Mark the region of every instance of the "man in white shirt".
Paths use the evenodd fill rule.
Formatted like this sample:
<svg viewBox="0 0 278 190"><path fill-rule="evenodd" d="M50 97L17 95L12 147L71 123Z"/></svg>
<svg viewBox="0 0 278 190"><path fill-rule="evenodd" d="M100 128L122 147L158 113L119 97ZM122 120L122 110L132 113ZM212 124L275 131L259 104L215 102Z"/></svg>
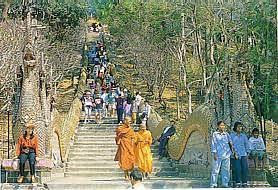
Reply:
<svg viewBox="0 0 278 190"><path fill-rule="evenodd" d="M140 92L136 92L135 101L137 106L139 107L142 100L142 97L140 96Z"/></svg>

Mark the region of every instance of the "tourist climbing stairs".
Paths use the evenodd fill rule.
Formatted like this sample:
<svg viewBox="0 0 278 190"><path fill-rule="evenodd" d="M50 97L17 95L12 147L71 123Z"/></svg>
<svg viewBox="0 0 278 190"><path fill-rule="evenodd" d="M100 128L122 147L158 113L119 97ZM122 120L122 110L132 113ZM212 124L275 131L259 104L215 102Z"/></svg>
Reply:
<svg viewBox="0 0 278 190"><path fill-rule="evenodd" d="M76 132L74 141L70 149L68 159L66 164L65 173L63 178L57 178L47 184L49 189L125 189L131 186L130 182L125 181L123 171L119 168L118 163L113 160L116 153L117 147L115 143L115 130L118 125L115 118L108 117L103 119L101 124L97 124L95 120L90 120L86 123L81 119ZM193 181L182 178L178 178L178 172L172 167L172 163L166 159L163 161L158 160L158 150L157 145L152 145L151 149L153 154L153 168L154 172L150 175L150 179L142 181L146 187L155 189L167 188L171 189L178 188L186 188L194 186ZM133 125L134 131L138 130L138 125Z"/></svg>

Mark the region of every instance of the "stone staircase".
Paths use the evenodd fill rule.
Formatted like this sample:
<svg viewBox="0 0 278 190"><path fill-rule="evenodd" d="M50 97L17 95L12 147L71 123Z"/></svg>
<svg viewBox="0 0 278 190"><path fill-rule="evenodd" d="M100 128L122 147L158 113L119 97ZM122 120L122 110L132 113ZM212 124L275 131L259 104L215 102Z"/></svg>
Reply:
<svg viewBox="0 0 278 190"><path fill-rule="evenodd" d="M117 147L115 144L115 130L117 126L115 118L103 118L103 124L96 124L96 122L92 120L86 124L81 120L75 135L74 142L70 149L68 160L66 164L65 173L63 178L57 178L47 184L48 189L125 189L131 186L130 182L125 182L123 171L120 170L118 163L113 160L116 153ZM153 172L150 178L152 179L143 181L146 187L153 189L161 189L165 188L170 189L179 188L207 187L207 183L205 184L198 181L178 177L178 172L172 167L172 163L166 159L162 161L158 160L158 149L155 143L151 148L153 155ZM139 126L133 126L136 131Z"/></svg>

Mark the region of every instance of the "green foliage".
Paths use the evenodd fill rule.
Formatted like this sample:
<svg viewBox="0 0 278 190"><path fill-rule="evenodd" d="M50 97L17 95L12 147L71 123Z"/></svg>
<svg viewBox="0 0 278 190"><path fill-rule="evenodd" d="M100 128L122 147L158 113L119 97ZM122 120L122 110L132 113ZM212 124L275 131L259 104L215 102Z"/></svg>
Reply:
<svg viewBox="0 0 278 190"><path fill-rule="evenodd" d="M272 187L278 187L278 167L276 166L270 166L266 171L267 180L271 186Z"/></svg>
<svg viewBox="0 0 278 190"><path fill-rule="evenodd" d="M69 29L73 29L79 27L80 27L81 21L82 19L86 19L87 17L87 8L85 4L81 4L74 2L55 2L53 3L52 3L47 7L48 15L47 19L43 22L48 22L50 27L49 37L53 39L54 41L57 40L61 41L65 40L68 35Z"/></svg>
<svg viewBox="0 0 278 190"><path fill-rule="evenodd" d="M263 2L258 4L256 3L249 3L246 9L245 16L242 20L246 25L245 31L246 29L245 37L252 36L255 43L254 45L247 49L246 56L248 61L253 64L254 68L254 84L253 95L255 103L257 107L261 107L259 111L266 119L275 118L271 113L277 114L277 88L275 92L275 86L278 82L277 77L277 38L276 33L277 27L275 19L275 3L272 4L268 2Z"/></svg>
<svg viewBox="0 0 278 190"><path fill-rule="evenodd" d="M86 19L87 15L87 10L85 5L72 2L56 2L52 4L51 3L48 7L48 11L50 12L49 17L50 26L53 27L54 25L54 29L65 28L70 27L74 28L79 26L80 24L80 20L82 19Z"/></svg>
<svg viewBox="0 0 278 190"><path fill-rule="evenodd" d="M22 5L22 2L18 0L13 0L9 12L9 17L13 19L14 18L20 18L25 19L30 6L31 15L36 18L40 21L44 23L44 25L49 26L49 31L47 36L49 40L53 42L58 41L62 42L67 40L71 35L71 31L72 31L81 26L81 21L86 20L87 16L87 1L83 0L75 1L66 1L60 0L48 1L44 1L36 3L26 5Z"/></svg>
<svg viewBox="0 0 278 190"><path fill-rule="evenodd" d="M176 3L165 1L164 2L151 0L143 3L136 1L129 0L115 5L111 1L101 5L94 1L94 5L99 10L98 15L101 20L109 25L110 33L116 37L118 47L125 50L126 56L134 59L134 53L140 53L140 49L136 52L127 51L133 48L138 49L136 39L150 52L146 55L139 61L144 62L145 57L152 56L160 53L167 57L173 57L168 48L179 47L181 43L181 13L185 14L186 52L187 61L186 65L188 82L202 78L201 62L206 65L208 77L218 69L225 68L232 60L238 64L244 64L248 69L247 80L254 103L258 113L268 119L276 117L273 114L277 108L277 63L277 36L276 32L277 28L276 13L276 4L274 0L269 1L265 0L259 2L255 1L246 2L238 1L230 1L223 4L216 1L209 3ZM174 68L171 74L176 80L179 64L175 57L172 63ZM197 48L196 33L200 37L199 41L200 45L200 57L198 57ZM214 50L211 54L211 39L213 42L214 46ZM126 42L127 39L134 42ZM215 62L212 62L212 56ZM150 75L154 74L150 71Z"/></svg>

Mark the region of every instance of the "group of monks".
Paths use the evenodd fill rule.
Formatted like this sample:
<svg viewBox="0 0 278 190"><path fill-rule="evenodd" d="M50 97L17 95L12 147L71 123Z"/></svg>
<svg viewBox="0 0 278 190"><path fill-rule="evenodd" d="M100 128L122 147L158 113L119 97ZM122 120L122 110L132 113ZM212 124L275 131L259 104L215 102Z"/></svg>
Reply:
<svg viewBox="0 0 278 190"><path fill-rule="evenodd" d="M119 162L120 168L124 171L125 179L129 181L129 172L133 170L136 165L141 172L144 179L148 179L149 175L152 171L152 156L150 147L152 143L152 137L150 131L146 130L146 126L144 124L140 124L140 129L137 133L131 128L132 120L130 117L126 117L123 124L119 126L116 130L116 137L115 139L118 146L117 152L114 160Z"/></svg>

